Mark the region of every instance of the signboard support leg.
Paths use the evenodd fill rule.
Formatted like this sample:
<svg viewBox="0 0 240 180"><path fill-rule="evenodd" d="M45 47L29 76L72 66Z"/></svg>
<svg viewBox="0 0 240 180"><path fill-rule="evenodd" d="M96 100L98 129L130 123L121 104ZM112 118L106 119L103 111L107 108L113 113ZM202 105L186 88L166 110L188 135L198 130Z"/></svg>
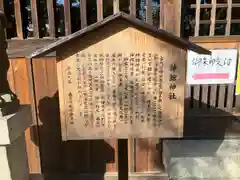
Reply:
<svg viewBox="0 0 240 180"><path fill-rule="evenodd" d="M118 139L118 180L128 180L128 139Z"/></svg>

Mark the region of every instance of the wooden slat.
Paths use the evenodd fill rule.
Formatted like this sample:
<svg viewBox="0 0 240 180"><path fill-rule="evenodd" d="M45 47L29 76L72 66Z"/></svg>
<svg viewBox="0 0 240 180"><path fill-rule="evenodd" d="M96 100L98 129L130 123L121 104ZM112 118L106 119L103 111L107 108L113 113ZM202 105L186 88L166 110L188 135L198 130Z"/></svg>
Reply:
<svg viewBox="0 0 240 180"><path fill-rule="evenodd" d="M216 8L227 8L228 6L228 5L226 2L225 4L221 3L217 3L216 6ZM212 8L213 5L211 4L202 4L201 3L200 8ZM235 3L231 5L233 6L232 7L240 8L238 7L240 7L240 3ZM196 4L192 4L191 3L190 8L195 8L198 6Z"/></svg>
<svg viewBox="0 0 240 180"><path fill-rule="evenodd" d="M218 105L219 110L220 109L224 109L225 107L225 99L226 85L222 84L220 85L219 86L219 90Z"/></svg>
<svg viewBox="0 0 240 180"><path fill-rule="evenodd" d="M216 100L217 96L216 98L217 94L217 85L211 85L210 88L211 86L210 93L210 106L213 108L217 107L216 106Z"/></svg>
<svg viewBox="0 0 240 180"><path fill-rule="evenodd" d="M215 32L215 25L216 21L215 23L216 19L216 0L212 0L212 4L211 15L211 20L210 29L209 36L214 36Z"/></svg>
<svg viewBox="0 0 240 180"><path fill-rule="evenodd" d="M240 36L236 35L232 35L230 36L202 36L194 37L190 37L190 41L194 42L195 43L212 43L217 44L215 43L223 44L223 43L227 45L227 44L232 43L236 43L240 42ZM235 46L234 48L236 48Z"/></svg>
<svg viewBox="0 0 240 180"><path fill-rule="evenodd" d="M228 36L229 36L231 31L231 23L232 9L232 0L228 0L227 16L226 19L227 21L225 35Z"/></svg>
<svg viewBox="0 0 240 180"><path fill-rule="evenodd" d="M131 16L136 17L136 0L130 0L130 15L133 15Z"/></svg>
<svg viewBox="0 0 240 180"><path fill-rule="evenodd" d="M50 37L55 37L56 35L56 30L55 25L56 27L55 18L55 4L56 2L52 0L48 0L46 1L47 3L47 9L49 24L49 33Z"/></svg>
<svg viewBox="0 0 240 180"><path fill-rule="evenodd" d="M152 25L153 24L152 13L152 0L146 0L146 22Z"/></svg>
<svg viewBox="0 0 240 180"><path fill-rule="evenodd" d="M28 65L27 67L28 61L25 59L18 58L20 59L11 59L10 62L10 67L8 73L8 78L10 85L12 91L15 92L20 100L21 104L30 104L32 103L31 98L31 92L29 92L34 90L27 87L32 86L30 86L29 81L31 77L29 76L28 75ZM33 125L25 131L26 144L30 173L41 173L40 158L38 139L38 132L33 119Z"/></svg>
<svg viewBox="0 0 240 180"><path fill-rule="evenodd" d="M202 85L202 94L201 99L203 106L202 108L207 108L208 100L208 85Z"/></svg>
<svg viewBox="0 0 240 180"><path fill-rule="evenodd" d="M20 0L14 0L14 10L16 25L17 35L19 39L23 39L23 33L22 18L21 9Z"/></svg>
<svg viewBox="0 0 240 180"><path fill-rule="evenodd" d="M87 8L86 4L86 0L80 0L80 9L81 23L81 27L82 29L87 26L87 11L86 13Z"/></svg>
<svg viewBox="0 0 240 180"><path fill-rule="evenodd" d="M116 162L118 159L118 154L116 150L117 146L117 141L114 139L106 139L105 141L107 145L108 143L109 147L110 149L111 147L112 153L111 152L110 154L108 149L106 150L105 148L105 156L106 156L108 160L112 160L113 161L108 161L106 164L106 172L116 172L118 168L118 164Z"/></svg>
<svg viewBox="0 0 240 180"><path fill-rule="evenodd" d="M33 33L35 38L39 38L39 28L38 17L38 13L37 0L31 0L31 13L33 28Z"/></svg>
<svg viewBox="0 0 240 180"><path fill-rule="evenodd" d="M194 92L193 97L193 108L199 108L200 101L199 103L200 99L200 85L196 85L194 86L194 90L193 94Z"/></svg>
<svg viewBox="0 0 240 180"><path fill-rule="evenodd" d="M199 30L200 22L199 24L200 20L200 0L196 0L196 6L195 21L196 21L195 25L195 29L194 36L199 36Z"/></svg>
<svg viewBox="0 0 240 180"><path fill-rule="evenodd" d="M129 172L135 172L136 168L136 139L134 138L129 138L128 141L128 162Z"/></svg>
<svg viewBox="0 0 240 180"><path fill-rule="evenodd" d="M228 112L232 112L233 108L233 102L234 90L234 86L236 85L232 84L230 84L228 85L227 102L226 109Z"/></svg>
<svg viewBox="0 0 240 180"><path fill-rule="evenodd" d="M157 147L159 143L159 139L157 138L151 138L153 139L148 139L148 166L147 171L152 172L158 172L162 171L162 167L163 168L161 165L162 161L161 152L160 154L157 148Z"/></svg>
<svg viewBox="0 0 240 180"><path fill-rule="evenodd" d="M148 171L148 156L149 146L148 142L149 143L148 139L144 139L142 138L140 139L136 139L136 172L144 172Z"/></svg>
<svg viewBox="0 0 240 180"><path fill-rule="evenodd" d="M115 13L119 12L119 0L113 0L113 12Z"/></svg>
<svg viewBox="0 0 240 180"><path fill-rule="evenodd" d="M99 21L103 19L103 0L97 0L97 20Z"/></svg>
<svg viewBox="0 0 240 180"><path fill-rule="evenodd" d="M227 23L227 20L215 20L215 24L223 24ZM211 24L211 20L200 20L200 22L198 23L203 24ZM232 18L231 23L237 24L238 23L240 23L240 19L233 19ZM194 19L192 22L193 24L197 22L195 20Z"/></svg>
<svg viewBox="0 0 240 180"><path fill-rule="evenodd" d="M186 110L190 109L191 107L191 86L190 85L186 85L186 89L185 93L186 91L185 97L186 101L185 99L185 104L184 105Z"/></svg>
<svg viewBox="0 0 240 180"><path fill-rule="evenodd" d="M42 169L43 172L60 172L64 166L65 162L63 146L61 139L61 130L60 125L58 91L57 77L56 66L56 60L53 58L49 59L37 59L33 60L33 66L34 84L37 112L36 112L38 116L37 120L39 131L40 140L41 158L43 166Z"/></svg>
<svg viewBox="0 0 240 180"><path fill-rule="evenodd" d="M64 12L65 28L65 35L70 35L71 33L71 10L70 12L71 8L70 0L64 0Z"/></svg>
<svg viewBox="0 0 240 180"><path fill-rule="evenodd" d="M3 11L4 11L4 0L0 0L0 10Z"/></svg>

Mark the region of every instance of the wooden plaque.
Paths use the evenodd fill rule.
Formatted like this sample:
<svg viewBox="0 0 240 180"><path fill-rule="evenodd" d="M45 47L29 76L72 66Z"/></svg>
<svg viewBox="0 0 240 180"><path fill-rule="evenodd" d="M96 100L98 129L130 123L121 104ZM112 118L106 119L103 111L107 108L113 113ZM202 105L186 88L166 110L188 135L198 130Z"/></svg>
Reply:
<svg viewBox="0 0 240 180"><path fill-rule="evenodd" d="M93 139L138 137L139 138L162 137L181 137L183 130L184 102L185 72L186 52L150 34L136 28L123 21L119 20L104 27L92 32L77 40L70 42L57 51L58 65L57 63L58 73L59 90L62 130L63 140Z"/></svg>

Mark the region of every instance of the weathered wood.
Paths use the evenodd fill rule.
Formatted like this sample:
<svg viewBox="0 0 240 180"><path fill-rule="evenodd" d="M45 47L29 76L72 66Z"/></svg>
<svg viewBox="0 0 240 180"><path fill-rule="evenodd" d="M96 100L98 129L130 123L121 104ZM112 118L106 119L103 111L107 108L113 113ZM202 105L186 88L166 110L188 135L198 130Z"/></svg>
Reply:
<svg viewBox="0 0 240 180"><path fill-rule="evenodd" d="M4 0L0 0L0 10L3 11L4 11Z"/></svg>
<svg viewBox="0 0 240 180"><path fill-rule="evenodd" d="M115 13L119 12L119 0L113 0L113 12Z"/></svg>
<svg viewBox="0 0 240 180"><path fill-rule="evenodd" d="M152 25L153 24L152 13L152 0L146 0L146 22Z"/></svg>
<svg viewBox="0 0 240 180"><path fill-rule="evenodd" d="M38 4L36 0L31 0L31 13L33 28L33 34L35 38L39 38L39 25L38 10Z"/></svg>
<svg viewBox="0 0 240 180"><path fill-rule="evenodd" d="M212 4L211 15L211 20L210 29L209 36L213 36L215 34L215 30L216 16L216 0L212 0Z"/></svg>
<svg viewBox="0 0 240 180"><path fill-rule="evenodd" d="M191 37L190 40L196 43L205 43L205 44L209 43L214 45L218 43L223 44L236 43L240 42L240 36L236 35L232 35L230 36L205 36Z"/></svg>
<svg viewBox="0 0 240 180"><path fill-rule="evenodd" d="M200 22L200 0L196 0L196 5L195 20L195 27L194 36L199 36L199 32Z"/></svg>
<svg viewBox="0 0 240 180"><path fill-rule="evenodd" d="M136 17L136 0L130 0L130 15L133 15L131 16Z"/></svg>
<svg viewBox="0 0 240 180"><path fill-rule="evenodd" d="M227 13L226 19L227 21L225 33L226 36L229 36L231 31L231 21L232 17L231 19L232 15L232 7L233 3L232 5L232 0L228 0Z"/></svg>
<svg viewBox="0 0 240 180"><path fill-rule="evenodd" d="M212 53L208 50L203 48L202 47L195 44L190 41L187 41L172 34L166 31L161 29L157 29L154 27L148 24L144 23L140 20L129 15L123 12L119 12L106 18L105 19L93 24L93 25L89 26L66 37L50 45L38 50L29 56L29 58L35 58L38 56L42 56L49 53L53 51L60 46L68 42L84 35L89 32L96 30L96 29L105 25L117 19L121 19L130 23L131 23L139 29L140 29L144 30L158 38L159 38L173 45L182 49L188 49L196 52L202 54L210 54Z"/></svg>
<svg viewBox="0 0 240 180"><path fill-rule="evenodd" d="M10 68L8 72L8 79L10 83L11 90L16 93L19 99L21 104L30 104L32 103L31 98L34 98L31 93L32 89L31 90L27 87L29 87L29 79L27 65L28 61L25 59L20 58L18 59L10 59ZM38 128L34 128L34 126L33 126L25 131L26 145L28 155L28 159L29 163L30 173L40 173L41 171L40 161L39 150L39 144L37 143L38 135ZM34 143L33 141L34 138Z"/></svg>
<svg viewBox="0 0 240 180"><path fill-rule="evenodd" d="M59 39L55 39L48 38L44 39L33 39L15 40L8 40L8 47L7 51L9 59L10 58L20 58L25 57L37 50L58 40ZM52 57L56 56L55 52L45 55L48 57Z"/></svg>
<svg viewBox="0 0 240 180"><path fill-rule="evenodd" d="M227 8L229 4L227 3L217 3L216 6L216 8ZM211 4L200 4L200 8L212 8L213 6L212 2ZM232 6L233 7L239 8L240 7L240 3L233 3ZM190 7L192 8L196 8L197 6L197 4L191 4Z"/></svg>
<svg viewBox="0 0 240 180"><path fill-rule="evenodd" d="M21 7L20 0L14 0L14 12L16 20L14 21L16 21L16 25L17 35L19 39L23 39L24 38L23 35L23 31L22 20Z"/></svg>
<svg viewBox="0 0 240 180"><path fill-rule="evenodd" d="M216 98L217 94L217 85L211 85L210 88L211 88L210 91L210 105L212 108L216 108L216 100L217 96Z"/></svg>
<svg viewBox="0 0 240 180"><path fill-rule="evenodd" d="M201 101L203 105L204 106L200 108L207 108L208 102L208 87L210 86L206 85L202 85L202 90Z"/></svg>
<svg viewBox="0 0 240 180"><path fill-rule="evenodd" d="M218 109L219 108L224 110L225 106L225 99L226 85L220 85L219 88L218 105Z"/></svg>
<svg viewBox="0 0 240 180"><path fill-rule="evenodd" d="M45 2L47 2L47 9L49 24L49 33L50 37L55 37L56 35L56 30L55 15L55 8L56 2L53 0L49 0Z"/></svg>
<svg viewBox="0 0 240 180"><path fill-rule="evenodd" d="M170 1L168 0L161 0L160 3L160 28L172 33L178 36L180 36L181 28L181 13L182 1L174 0ZM168 23L171 22L173 23Z"/></svg>
<svg viewBox="0 0 240 180"><path fill-rule="evenodd" d="M97 0L97 21L99 21L103 20L103 0Z"/></svg>
<svg viewBox="0 0 240 180"><path fill-rule="evenodd" d="M81 28L85 28L87 25L87 16L86 7L87 9L86 2L87 4L86 0L81 0L80 3L80 10L81 24Z"/></svg>
<svg viewBox="0 0 240 180"><path fill-rule="evenodd" d="M71 5L69 0L64 0L64 13L65 29L65 35L70 35L72 33L71 26Z"/></svg>
<svg viewBox="0 0 240 180"><path fill-rule="evenodd" d="M160 137L181 136L182 118L183 112L181 102L183 103L184 96L183 85L185 73L185 57L182 55L183 51L155 37L138 30L134 28L134 24L119 19L106 25L104 29L100 28L93 32L84 35L81 42L87 43L87 49L84 48L85 44L79 43L78 40L70 42L57 49L57 53L58 63L62 65L59 71L63 74L58 76L60 97L60 108L64 114L61 119L62 127L63 140L76 139L91 139L112 138L143 137ZM131 87L131 84L125 84L125 80L121 83L119 78L121 73L127 62L125 58L131 58L131 53L134 53L134 58L139 53L140 60L144 57L143 53L152 51L154 53L145 56L151 57L152 67L155 62L153 54L158 54L158 62L163 60L164 68L163 70L166 75L163 76L166 83L162 86L164 94L154 90L156 98L148 96L150 102L154 103L157 98L161 104L161 97L165 103L161 106L156 105L157 113L162 107L165 112L162 117L162 126L156 122L156 127L152 125L152 117L156 116L160 118L161 114L155 114L155 106L151 105L143 104L142 99L140 102L140 91L147 93L146 83L144 89L137 89L135 84L141 74L137 75L131 74L130 66L127 66L128 71L124 70L128 77L135 77L132 87L138 97L127 95L129 112L127 116L113 106L106 106L109 108L103 108L107 104L97 104L94 99L98 97L103 98L111 104L115 101L106 97L111 96L115 92L116 103L120 103L122 97L127 98L124 94L125 90L121 85L115 87L115 83ZM108 82L111 86L104 84L102 92L97 92L101 85L95 84L97 80L94 73L102 73L98 72L103 65L103 78L106 80L111 77L113 70L105 67L112 67L113 59L108 62L104 60L102 66L98 64L102 55L105 60L106 52L110 52L108 57L114 57L114 51L119 59L119 66L117 63L115 68L120 68L115 76L115 82ZM82 81L83 76L73 69L83 68L92 69L89 65L91 61L96 62L89 76L96 78L90 80L90 86ZM147 47L140 41L136 41L131 37L136 35L138 40L144 37ZM70 46L75 47L64 52L60 49ZM161 83L160 75L156 75L156 79L151 80ZM80 105L73 103L73 100L79 98ZM85 102L88 104L88 116L83 116L87 110ZM169 85L173 85L174 95L169 89ZM171 74L171 71L176 71L178 78ZM135 98L139 98L139 108L135 102ZM85 100L83 94L94 100ZM140 62L144 66L148 67L145 60ZM127 43L124 37L133 39ZM68 74L63 72L72 72L70 80ZM173 113L172 108L176 108L177 115ZM92 88L92 92L82 87L87 87ZM101 33L101 39L97 38L97 33ZM170 98L177 98L178 104ZM103 122L97 117L105 117ZM139 117L135 117L135 112L139 113ZM140 122L140 117L144 118L144 122ZM120 42L113 46L112 42ZM79 81L80 87L74 83ZM150 77L149 73L143 76ZM72 111L67 111L70 106ZM147 114L144 109L149 109ZM158 42L158 46L155 46L155 42ZM168 70L173 66L174 70ZM168 105L172 107L170 112ZM171 84L176 81L177 85ZM161 44L164 49L159 48ZM114 114L109 115L112 110ZM121 28L121 33L117 32ZM156 88L154 84L151 88ZM88 59L90 55L92 59ZM137 66L133 65L134 69ZM76 119L82 119L81 121Z"/></svg>

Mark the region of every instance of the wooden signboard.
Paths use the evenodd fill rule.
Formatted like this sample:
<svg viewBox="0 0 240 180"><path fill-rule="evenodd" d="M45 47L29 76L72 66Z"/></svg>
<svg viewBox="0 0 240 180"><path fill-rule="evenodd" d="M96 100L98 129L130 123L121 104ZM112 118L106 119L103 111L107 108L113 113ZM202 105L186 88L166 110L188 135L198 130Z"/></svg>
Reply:
<svg viewBox="0 0 240 180"><path fill-rule="evenodd" d="M56 49L58 63L57 63L61 117L62 135L64 140L93 139L139 137L139 138L150 137L181 137L183 132L184 100L184 94L186 71L186 50L190 47L195 47L203 52L209 52L195 45L189 46L188 42L186 42L164 31L153 30L151 26L143 23L139 20L130 18L127 14L120 13L117 15L113 16L72 35L65 39L59 41L58 44L52 45L32 55L37 56L42 53L52 51L56 46L60 46Z"/></svg>

